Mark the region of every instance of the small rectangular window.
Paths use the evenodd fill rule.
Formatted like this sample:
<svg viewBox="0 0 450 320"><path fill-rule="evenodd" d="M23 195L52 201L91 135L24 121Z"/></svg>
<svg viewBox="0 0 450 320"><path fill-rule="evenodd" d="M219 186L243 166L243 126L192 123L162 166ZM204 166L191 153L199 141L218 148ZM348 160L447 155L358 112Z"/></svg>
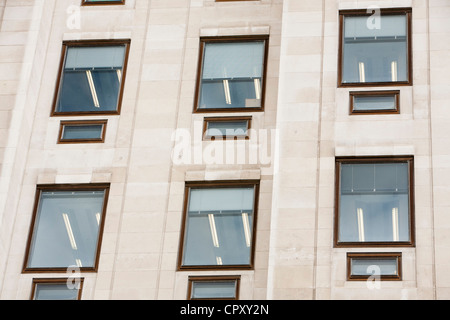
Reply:
<svg viewBox="0 0 450 320"><path fill-rule="evenodd" d="M197 82L195 112L240 111L262 111L264 102L265 82L265 75L267 62L268 36L255 36L251 37L235 37L201 38L199 65L200 70Z"/></svg>
<svg viewBox="0 0 450 320"><path fill-rule="evenodd" d="M229 139L233 140L242 139L249 139L249 131L251 124L251 117L212 117L210 118L204 118L204 140L215 140L217 139L222 140Z"/></svg>
<svg viewBox="0 0 450 320"><path fill-rule="evenodd" d="M240 276L192 276L189 277L188 300L214 299L227 300L238 300Z"/></svg>
<svg viewBox="0 0 450 320"><path fill-rule="evenodd" d="M366 10L340 10L340 38L339 63L339 86L355 86L396 85L412 85L411 32L411 8L391 8L390 9Z"/></svg>
<svg viewBox="0 0 450 320"><path fill-rule="evenodd" d="M127 59L130 41L126 40L108 40L106 41L68 41L63 43L63 51L59 78L55 95L52 115L87 115L110 114L119 114L120 110L126 72Z"/></svg>
<svg viewBox="0 0 450 320"><path fill-rule="evenodd" d="M80 300L81 296L84 279L82 278L40 278L38 279L33 279L33 284L31 296L31 300Z"/></svg>
<svg viewBox="0 0 450 320"><path fill-rule="evenodd" d="M370 277L376 277L381 280L401 280L401 253L347 253L347 280L366 280Z"/></svg>
<svg viewBox="0 0 450 320"><path fill-rule="evenodd" d="M24 272L66 272L68 267L75 266L82 271L88 271L92 272L97 270L106 206L109 190L109 184L69 185L39 185L37 190L33 216L27 247L27 253L24 265Z"/></svg>
<svg viewBox="0 0 450 320"><path fill-rule="evenodd" d="M186 198L183 219L183 224L180 241L179 269L227 269L231 268L238 269L253 269L253 263L256 217L257 198L259 186L259 182L248 181L219 181L217 182L190 182L186 184L185 194Z"/></svg>
<svg viewBox="0 0 450 320"><path fill-rule="evenodd" d="M396 90L397 91L364 91L350 92L350 114L396 114L400 113L399 103L400 91Z"/></svg>
<svg viewBox="0 0 450 320"><path fill-rule="evenodd" d="M104 142L107 120L95 120L91 121L60 121L60 130L58 142L61 143L99 143Z"/></svg>
<svg viewBox="0 0 450 320"><path fill-rule="evenodd" d="M125 0L82 0L82 5L86 6L89 5L109 5L124 4L125 2Z"/></svg>

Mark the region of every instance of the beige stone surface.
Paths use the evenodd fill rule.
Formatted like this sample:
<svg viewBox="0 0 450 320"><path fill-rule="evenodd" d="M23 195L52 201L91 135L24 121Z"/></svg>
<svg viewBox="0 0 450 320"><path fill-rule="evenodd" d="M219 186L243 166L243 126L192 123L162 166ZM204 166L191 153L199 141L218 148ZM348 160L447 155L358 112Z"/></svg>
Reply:
<svg viewBox="0 0 450 320"><path fill-rule="evenodd" d="M124 6L80 6L80 0L42 0L12 1L0 0L0 299L30 299L32 278L44 275L21 273L37 184L111 182L98 272L86 274L82 299L185 299L189 275L241 275L240 298L246 299L450 299L450 278L447 271L450 260L450 146L449 80L450 68L450 3L445 0L380 0L375 3L381 7L411 7L413 20L413 85L388 88L400 90L401 114L348 116L348 88L337 88L338 10L368 8L374 1L332 0L275 0L216 2L212 0L127 0ZM335 156L414 155L415 173L415 223L416 245L412 248L333 248ZM250 140L235 145L201 142L203 114L192 114L198 65L199 36L270 35L265 112L244 113L253 117L252 127L255 131ZM185 181L237 180L256 179L261 181L259 201L254 270L196 271L177 271ZM108 120L105 144L61 145L56 143L60 120L74 120L80 117L50 117L63 40L132 39L121 115L87 117ZM365 282L346 281L346 252L402 252L403 281L382 282L381 289L370 290ZM229 154L239 146L248 154L264 144L271 150L239 163L208 162L206 157L215 147ZM192 153L188 163L175 163L173 132L187 132ZM62 274L43 274L47 277L58 277Z"/></svg>

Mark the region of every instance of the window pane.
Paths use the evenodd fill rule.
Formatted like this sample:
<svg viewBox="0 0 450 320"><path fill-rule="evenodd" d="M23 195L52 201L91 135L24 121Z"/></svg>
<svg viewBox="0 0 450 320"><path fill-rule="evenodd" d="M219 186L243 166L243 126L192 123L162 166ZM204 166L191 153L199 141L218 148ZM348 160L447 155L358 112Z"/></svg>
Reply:
<svg viewBox="0 0 450 320"><path fill-rule="evenodd" d="M339 209L339 240L343 242L385 242L410 241L409 216L408 163L377 163L375 164L341 164L340 198Z"/></svg>
<svg viewBox="0 0 450 320"><path fill-rule="evenodd" d="M394 258L368 258L351 258L351 275L355 276L376 275L390 275L394 276L398 275L397 258L393 257Z"/></svg>
<svg viewBox="0 0 450 320"><path fill-rule="evenodd" d="M96 258L100 221L101 223L105 191L43 191L41 194L32 239L27 268L64 268L75 265L79 267L94 267Z"/></svg>
<svg viewBox="0 0 450 320"><path fill-rule="evenodd" d="M192 291L191 298L194 299L219 298L236 298L236 281L194 281L192 284Z"/></svg>
<svg viewBox="0 0 450 320"><path fill-rule="evenodd" d="M69 289L66 284L36 284L34 300L78 300L78 296L79 292L78 289Z"/></svg>
<svg viewBox="0 0 450 320"><path fill-rule="evenodd" d="M125 45L119 46L93 47L68 47L65 62L56 109L57 112L109 112L117 110L122 77L122 73L125 54Z"/></svg>
<svg viewBox="0 0 450 320"><path fill-rule="evenodd" d="M248 129L248 120L234 120L232 121L208 121L207 127L206 136L232 136L230 137L239 136L246 136Z"/></svg>
<svg viewBox="0 0 450 320"><path fill-rule="evenodd" d="M264 63L265 41L250 41L252 42L218 43L205 43L204 56L201 82L199 108L230 108L261 107L261 91Z"/></svg>
<svg viewBox="0 0 450 320"><path fill-rule="evenodd" d="M97 125L64 125L63 133L62 136L62 140L81 140L98 139L102 138L103 124L99 124Z"/></svg>
<svg viewBox="0 0 450 320"><path fill-rule="evenodd" d="M191 189L189 199L184 244L183 265L187 266L204 265L248 265L250 260L252 236L253 214L254 188L215 188L211 189Z"/></svg>
<svg viewBox="0 0 450 320"><path fill-rule="evenodd" d="M342 77L343 83L388 82L408 81L408 73L407 34L406 30L407 26L407 19L406 15L396 15L392 16L381 16L380 24L380 28L369 29L366 24L368 17L353 16L344 16L343 62Z"/></svg>
<svg viewBox="0 0 450 320"><path fill-rule="evenodd" d="M124 0L85 0L84 3L108 3L106 4L111 3L123 3L126 1Z"/></svg>
<svg viewBox="0 0 450 320"><path fill-rule="evenodd" d="M366 111L387 110L396 110L397 106L396 105L396 95L388 95L384 96L353 96L353 111Z"/></svg>

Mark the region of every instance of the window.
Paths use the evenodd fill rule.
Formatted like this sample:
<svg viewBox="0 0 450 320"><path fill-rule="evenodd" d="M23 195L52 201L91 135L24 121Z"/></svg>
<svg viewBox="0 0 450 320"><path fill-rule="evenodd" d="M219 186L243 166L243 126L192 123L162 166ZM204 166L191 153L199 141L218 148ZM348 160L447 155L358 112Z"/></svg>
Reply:
<svg viewBox="0 0 450 320"><path fill-rule="evenodd" d="M236 140L239 139L249 139L249 131L251 123L251 117L211 117L204 119L204 140L211 140L220 139L218 140L232 139Z"/></svg>
<svg viewBox="0 0 450 320"><path fill-rule="evenodd" d="M30 271L46 272L66 272L67 268L75 266L82 271L97 271L106 206L109 190L109 185L103 184L91 184L89 185L66 185L38 186L34 210L27 247L27 253L24 265L24 272Z"/></svg>
<svg viewBox="0 0 450 320"><path fill-rule="evenodd" d="M261 111L264 105L265 75L268 45L268 36L254 36L252 37L236 37L202 38L200 48L199 73L197 83L195 112L227 111Z"/></svg>
<svg viewBox="0 0 450 320"><path fill-rule="evenodd" d="M124 4L125 2L125 0L82 0L82 5L105 5L120 4Z"/></svg>
<svg viewBox="0 0 450 320"><path fill-rule="evenodd" d="M338 158L336 162L336 201L335 210L337 215L335 219L335 246L368 246L372 245L401 246L414 246L413 207L413 157L373 157L367 158Z"/></svg>
<svg viewBox="0 0 450 320"><path fill-rule="evenodd" d="M191 182L186 185L186 196L180 247L179 269L231 268L252 269L253 265L256 217L256 208L259 182L247 181L249 182L219 182L199 183Z"/></svg>
<svg viewBox="0 0 450 320"><path fill-rule="evenodd" d="M31 300L80 300L81 296L82 288L84 280L83 278L76 279L60 278L51 278L47 279L33 279L33 284L31 296Z"/></svg>
<svg viewBox="0 0 450 320"><path fill-rule="evenodd" d="M401 253L347 253L347 280L366 280L372 277L377 277L381 280L402 280L401 271Z"/></svg>
<svg viewBox="0 0 450 320"><path fill-rule="evenodd" d="M411 32L411 8L394 8L392 9L381 9L379 13L375 12L368 13L364 10L348 10L340 11L340 25L341 35L339 65L339 86L404 85L412 84Z"/></svg>
<svg viewBox="0 0 450 320"><path fill-rule="evenodd" d="M399 101L400 97L400 93L399 89L394 91L366 91L350 92L350 114L400 114L400 103Z"/></svg>
<svg viewBox="0 0 450 320"><path fill-rule="evenodd" d="M200 276L190 276L189 279L188 296L188 300L212 299L229 300L238 300L239 286L240 280L240 276L208 276L204 277Z"/></svg>
<svg viewBox="0 0 450 320"><path fill-rule="evenodd" d="M107 120L95 120L91 121L60 121L60 131L59 136L58 143L99 143L104 142Z"/></svg>
<svg viewBox="0 0 450 320"><path fill-rule="evenodd" d="M52 115L85 115L108 114L119 114L122 99L126 70L128 51L130 42L126 40L110 40L106 41L78 41L64 42L63 47L62 59L59 79L55 96Z"/></svg>

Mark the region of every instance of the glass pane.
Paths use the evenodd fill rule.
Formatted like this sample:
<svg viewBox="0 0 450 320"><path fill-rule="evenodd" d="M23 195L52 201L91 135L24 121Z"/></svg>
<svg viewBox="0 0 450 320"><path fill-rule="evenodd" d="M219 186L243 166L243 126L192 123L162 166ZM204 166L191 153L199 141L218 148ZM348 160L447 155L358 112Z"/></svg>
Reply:
<svg viewBox="0 0 450 320"><path fill-rule="evenodd" d="M84 69L107 68L122 68L125 55L125 46L105 46L101 47L68 47L65 65L65 70L76 69Z"/></svg>
<svg viewBox="0 0 450 320"><path fill-rule="evenodd" d="M212 298L235 298L236 294L236 281L194 281L192 284L192 291L191 298L201 299Z"/></svg>
<svg viewBox="0 0 450 320"><path fill-rule="evenodd" d="M34 300L78 300L78 293L79 293L77 289L69 289L66 284L37 284L35 294Z"/></svg>
<svg viewBox="0 0 450 320"><path fill-rule="evenodd" d="M407 20L406 15L398 15L394 16L381 16L380 29L370 29L365 26L365 21L363 27L361 20L367 21L367 17L345 17L344 22L344 34L342 70L342 75L343 83L388 82L408 81L408 63L406 30Z"/></svg>
<svg viewBox="0 0 450 320"><path fill-rule="evenodd" d="M358 111L394 110L396 110L396 95L376 96L368 96L353 96L353 110Z"/></svg>
<svg viewBox="0 0 450 320"><path fill-rule="evenodd" d="M208 136L243 136L247 135L248 123L247 119L242 121L208 121L207 129L206 134Z"/></svg>
<svg viewBox="0 0 450 320"><path fill-rule="evenodd" d="M248 265L250 261L252 234L254 188L215 188L213 189L191 189L189 200L184 245L183 265L189 266L200 265Z"/></svg>
<svg viewBox="0 0 450 320"><path fill-rule="evenodd" d="M87 267L94 267L96 257L101 215L103 209L104 191L49 191L41 193L28 261L28 268L65 268L70 266Z"/></svg>
<svg viewBox="0 0 450 320"><path fill-rule="evenodd" d="M346 242L382 242L409 241L409 209L408 170L406 163L382 163L380 164L341 164L341 170L339 220L339 241Z"/></svg>
<svg viewBox="0 0 450 320"><path fill-rule="evenodd" d="M64 69L61 81L60 89L56 111L59 112L109 112L117 110L119 94L122 78L123 61L125 52L125 46L117 46L115 47L84 47L68 48Z"/></svg>
<svg viewBox="0 0 450 320"><path fill-rule="evenodd" d="M351 263L351 275L357 276L364 275L398 275L397 262L397 258L382 258L384 259L377 258L373 258L369 259L365 258L352 258Z"/></svg>
<svg viewBox="0 0 450 320"><path fill-rule="evenodd" d="M86 0L87 3L91 3L104 2L116 2L120 3L124 0Z"/></svg>
<svg viewBox="0 0 450 320"><path fill-rule="evenodd" d="M205 44L200 95L199 108L230 108L261 107L261 97L262 79L264 64L264 59L265 41L253 41L251 42L223 43L209 43Z"/></svg>
<svg viewBox="0 0 450 320"><path fill-rule="evenodd" d="M103 125L99 124L97 125L64 125L62 137L63 140L78 140L97 139L101 139L102 137Z"/></svg>

